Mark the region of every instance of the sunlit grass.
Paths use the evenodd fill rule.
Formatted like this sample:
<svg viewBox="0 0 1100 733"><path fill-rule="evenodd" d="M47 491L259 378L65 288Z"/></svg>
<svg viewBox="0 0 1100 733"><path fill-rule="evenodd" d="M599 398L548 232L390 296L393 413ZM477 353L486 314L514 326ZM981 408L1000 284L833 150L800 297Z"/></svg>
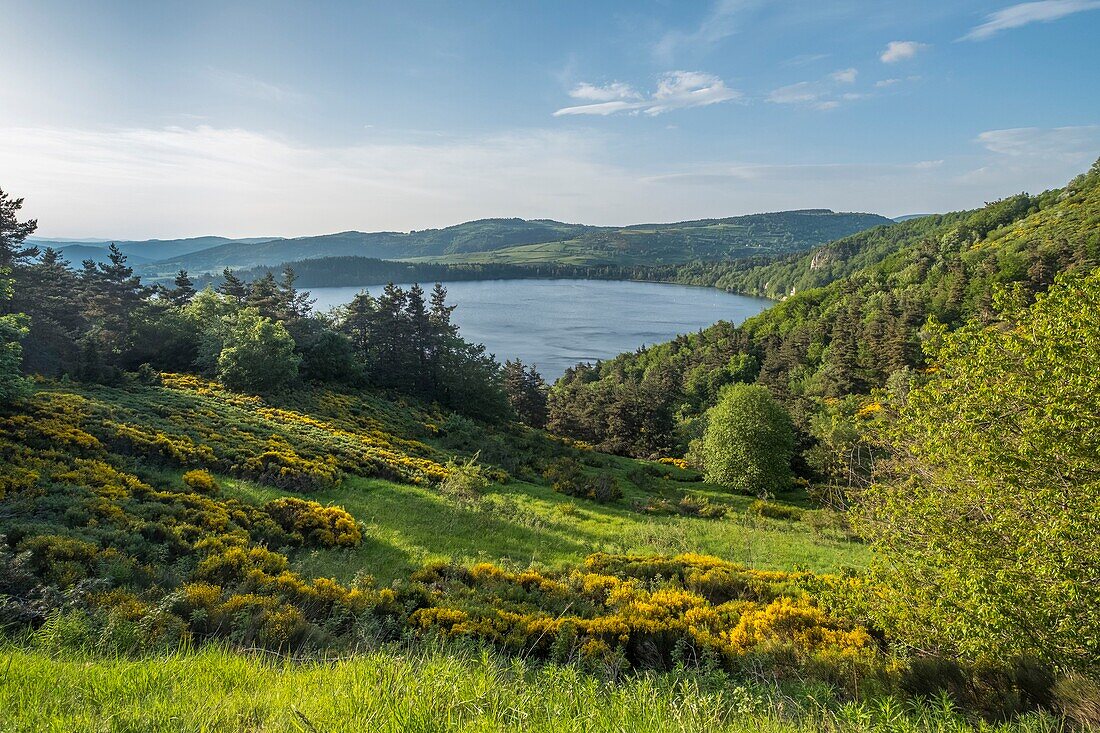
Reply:
<svg viewBox="0 0 1100 733"><path fill-rule="evenodd" d="M405 575L431 561L514 563L524 567L533 564L551 568L580 564L587 555L597 552L652 554L703 553L762 569L782 570L802 566L817 572L836 572L843 568L863 568L869 556L863 544L816 534L803 523L762 518L748 511L751 499L692 484L685 488L731 507L725 519L647 515L632 509L628 502L645 494L630 490L622 502L607 505L566 497L540 485L516 482L498 486L476 503L459 502L432 488L352 477L340 487L311 492L312 500L341 505L365 525L363 546L347 550L315 550L293 556L300 572L346 580L364 572L383 582ZM224 492L251 501L265 501L285 494L279 490L243 481L223 480Z"/></svg>
<svg viewBox="0 0 1100 733"><path fill-rule="evenodd" d="M779 690L739 684L722 676L647 674L609 682L571 667L535 666L520 660L502 660L488 653L374 651L341 661L297 663L208 647L198 652L183 652L139 660L94 658L69 653L57 660L42 652L17 648L0 649L0 730L4 733L39 733L45 731L187 731L340 732L363 731L545 731L554 733L620 731L762 731L768 733L807 731L959 732L977 729L953 711L934 705L902 705L893 700L840 704L822 687ZM1029 716L1011 725L980 727L985 731L1057 731L1058 723L1049 717Z"/></svg>

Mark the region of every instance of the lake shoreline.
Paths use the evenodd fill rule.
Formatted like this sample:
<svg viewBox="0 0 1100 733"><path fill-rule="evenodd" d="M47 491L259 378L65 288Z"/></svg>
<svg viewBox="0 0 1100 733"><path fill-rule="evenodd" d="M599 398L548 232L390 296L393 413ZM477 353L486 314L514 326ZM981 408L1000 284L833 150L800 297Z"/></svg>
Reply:
<svg viewBox="0 0 1100 733"><path fill-rule="evenodd" d="M441 281L456 308L454 318L464 339L482 344L501 361L514 358L537 365L548 380L554 381L575 364L603 361L704 329L722 320L738 324L774 305L774 300L732 293L712 287L658 281L593 278L487 278L476 280ZM383 284L359 284L339 287L307 287L320 312L347 302L364 289L376 296ZM394 283L406 289L414 283Z"/></svg>

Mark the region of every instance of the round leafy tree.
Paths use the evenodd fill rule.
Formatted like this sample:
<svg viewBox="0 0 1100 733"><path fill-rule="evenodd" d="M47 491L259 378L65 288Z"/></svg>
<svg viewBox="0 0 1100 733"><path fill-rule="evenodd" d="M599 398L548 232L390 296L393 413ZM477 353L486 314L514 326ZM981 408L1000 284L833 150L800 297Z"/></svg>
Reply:
<svg viewBox="0 0 1100 733"><path fill-rule="evenodd" d="M724 390L718 404L707 413L708 423L703 439L702 455L707 481L722 484L744 492L762 495L785 488L791 481L790 463L795 443L794 428L789 414L772 396L766 387L758 385L734 384Z"/></svg>

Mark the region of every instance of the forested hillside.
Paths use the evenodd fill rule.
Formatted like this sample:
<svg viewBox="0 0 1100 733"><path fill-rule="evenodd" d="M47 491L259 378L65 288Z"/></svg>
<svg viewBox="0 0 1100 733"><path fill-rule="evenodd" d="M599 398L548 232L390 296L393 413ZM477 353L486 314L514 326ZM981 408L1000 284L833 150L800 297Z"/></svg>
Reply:
<svg viewBox="0 0 1100 733"><path fill-rule="evenodd" d="M314 258L359 257L382 259L415 259L455 263L499 263L508 264L621 265L675 263L699 259L709 260L799 251L866 228L892 223L878 215L837 213L820 209L798 212L782 212L721 219L616 228L566 224L549 220L485 219L445 228L408 232L352 232L260 242L235 241L151 263L140 270L150 277L170 276L181 268L196 274L218 272L225 268L273 267L288 262Z"/></svg>
<svg viewBox="0 0 1100 733"><path fill-rule="evenodd" d="M911 379L926 364L921 345L929 319L953 328L972 318L987 324L997 319L997 297L1028 300L1048 288L1059 272L1094 266L1100 259L1100 166L1064 187L1035 196L1021 194L973 211L915 219L847 237L801 256L773 261L689 265L680 272L685 281L717 285L744 292L788 296L781 302L738 328L722 323L704 331L593 366L580 365L560 379L551 393L551 429L612 451L641 456L684 450L702 431L701 418L727 384L742 381L764 384L791 411L799 428L803 475L819 479L827 470L815 448L830 440L840 413L851 409L850 395L867 395L873 388Z"/></svg>
<svg viewBox="0 0 1100 733"><path fill-rule="evenodd" d="M697 259L709 261L735 259L764 254L771 255L803 251L808 248L858 231L893 223L888 219L874 214L838 213L827 210L804 210L662 224L643 224L619 228L593 227L572 238L505 248L486 248L482 251L427 258L445 263L615 265L656 265L687 262Z"/></svg>

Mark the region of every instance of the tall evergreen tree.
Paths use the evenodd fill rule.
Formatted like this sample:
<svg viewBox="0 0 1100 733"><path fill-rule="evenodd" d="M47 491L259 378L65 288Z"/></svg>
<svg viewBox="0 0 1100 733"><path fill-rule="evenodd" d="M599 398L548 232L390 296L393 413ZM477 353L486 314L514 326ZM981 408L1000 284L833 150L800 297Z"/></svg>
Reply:
<svg viewBox="0 0 1100 733"><path fill-rule="evenodd" d="M192 281L189 277L186 270L180 269L174 279L174 288L168 291L167 297L172 304L179 307L185 306L194 296L196 292Z"/></svg>
<svg viewBox="0 0 1100 733"><path fill-rule="evenodd" d="M295 285L297 276L292 268L288 266L283 269L283 278L278 287L278 292L281 298L281 319L288 321L302 320L310 315L315 300L311 298L309 291L299 291Z"/></svg>
<svg viewBox="0 0 1100 733"><path fill-rule="evenodd" d="M0 269L11 270L19 266L24 265L38 256L39 250L35 247L24 247L24 242L37 228L37 219L20 222L18 218L24 199L13 199L0 188Z"/></svg>
<svg viewBox="0 0 1100 733"><path fill-rule="evenodd" d="M22 350L21 341L28 333L26 316L18 313L6 313L0 316L0 405L7 404L17 399L27 392L27 383L22 373ZM13 281L8 275L9 270L0 267L0 301L11 301Z"/></svg>
<svg viewBox="0 0 1100 733"><path fill-rule="evenodd" d="M509 403L519 419L526 424L536 428L545 428L548 416L547 399L548 388L544 380L534 366L528 368L519 359L506 361L503 370L503 384Z"/></svg>
<svg viewBox="0 0 1100 733"><path fill-rule="evenodd" d="M375 322L375 313L376 309L374 298L366 291L361 291L339 313L337 324L338 331L349 339L358 358L364 361L369 357L372 341L372 329Z"/></svg>
<svg viewBox="0 0 1100 733"><path fill-rule="evenodd" d="M227 267L222 272L223 282L217 287L216 291L233 299L238 303L243 303L248 294L248 289L244 282L238 277Z"/></svg>
<svg viewBox="0 0 1100 733"><path fill-rule="evenodd" d="M263 276L254 280L249 284L244 303L248 307L257 309L263 317L275 320L285 320L284 300L280 291L280 285L275 279L271 272L266 272Z"/></svg>

